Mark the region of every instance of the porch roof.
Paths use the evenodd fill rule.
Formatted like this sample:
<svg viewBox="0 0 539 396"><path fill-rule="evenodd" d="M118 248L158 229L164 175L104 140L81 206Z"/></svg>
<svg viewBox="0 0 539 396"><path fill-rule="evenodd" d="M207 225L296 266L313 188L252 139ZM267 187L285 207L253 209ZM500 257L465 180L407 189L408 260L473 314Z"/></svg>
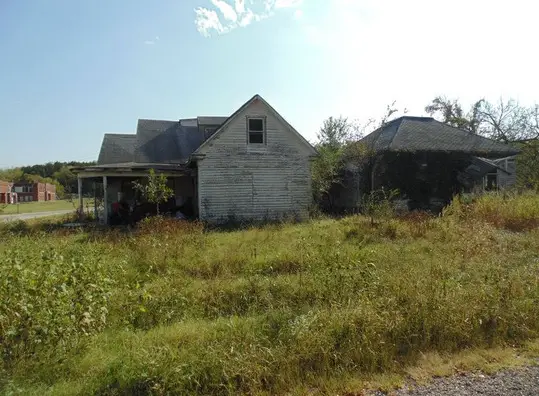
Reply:
<svg viewBox="0 0 539 396"><path fill-rule="evenodd" d="M152 169L168 175L180 175L189 173L192 171L184 164L160 163L147 163L125 162L124 163L104 164L81 167L71 167L70 170L81 177L119 176L131 176L135 177L147 175L147 172Z"/></svg>

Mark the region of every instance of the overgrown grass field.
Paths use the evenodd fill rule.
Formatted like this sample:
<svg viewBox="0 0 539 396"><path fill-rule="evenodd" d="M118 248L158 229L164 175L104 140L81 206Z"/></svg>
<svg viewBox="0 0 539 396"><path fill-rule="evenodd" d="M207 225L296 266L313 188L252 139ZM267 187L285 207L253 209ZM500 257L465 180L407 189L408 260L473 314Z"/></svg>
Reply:
<svg viewBox="0 0 539 396"><path fill-rule="evenodd" d="M359 379L374 375L398 373L419 362L426 353L456 353L475 348L516 346L539 337L539 195L514 196L488 195L468 204L457 199L439 218L418 214L371 223L361 215L339 219L321 219L302 224L281 224L236 231L210 231L195 223L164 220L147 222L134 232L117 231L99 232L60 230L46 232L9 224L0 229L0 350L3 364L0 373L0 393L32 395L209 394L297 394L360 391Z"/></svg>
<svg viewBox="0 0 539 396"><path fill-rule="evenodd" d="M0 207L0 215L20 214L25 213L33 213L64 210L76 210L78 203L77 199L73 201L65 200L56 200L52 201L45 201L23 202L16 204L11 204ZM93 206L93 199L84 198L85 209L87 205Z"/></svg>

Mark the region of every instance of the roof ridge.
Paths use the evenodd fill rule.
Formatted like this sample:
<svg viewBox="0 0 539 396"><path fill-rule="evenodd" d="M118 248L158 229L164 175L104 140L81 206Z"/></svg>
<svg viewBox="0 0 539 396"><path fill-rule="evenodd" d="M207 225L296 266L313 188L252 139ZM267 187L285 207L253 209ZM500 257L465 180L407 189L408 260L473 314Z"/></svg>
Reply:
<svg viewBox="0 0 539 396"><path fill-rule="evenodd" d="M227 118L230 116L216 115L200 115L195 118Z"/></svg>
<svg viewBox="0 0 539 396"><path fill-rule="evenodd" d="M151 121L166 122L170 122L174 123L179 121L177 120L172 120L158 119L140 118L139 117L138 122L143 121Z"/></svg>
<svg viewBox="0 0 539 396"><path fill-rule="evenodd" d="M412 116L404 115L396 119L403 119L420 120L434 120L436 121L434 117L428 116Z"/></svg>
<svg viewBox="0 0 539 396"><path fill-rule="evenodd" d="M136 133L104 133L104 136L122 136L129 137L136 136Z"/></svg>

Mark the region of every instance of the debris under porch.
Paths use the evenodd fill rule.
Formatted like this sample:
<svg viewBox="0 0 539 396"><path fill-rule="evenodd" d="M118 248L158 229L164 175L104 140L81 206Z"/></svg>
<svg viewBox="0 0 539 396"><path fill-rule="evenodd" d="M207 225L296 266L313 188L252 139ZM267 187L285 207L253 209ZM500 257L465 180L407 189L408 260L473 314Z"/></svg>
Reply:
<svg viewBox="0 0 539 396"><path fill-rule="evenodd" d="M156 170L156 173L163 173L167 178L167 186L173 190L173 196L168 200L159 204L159 210L156 204L145 201L140 192L134 188L134 182L143 183L149 174L147 170L116 171L95 169L78 170L78 184L79 212L83 214L83 197L85 193L82 189L82 179L91 179L94 183L94 216L100 224L109 225L132 225L146 217L158 214L184 219L198 218L196 177L191 170L173 171L169 170L163 171Z"/></svg>

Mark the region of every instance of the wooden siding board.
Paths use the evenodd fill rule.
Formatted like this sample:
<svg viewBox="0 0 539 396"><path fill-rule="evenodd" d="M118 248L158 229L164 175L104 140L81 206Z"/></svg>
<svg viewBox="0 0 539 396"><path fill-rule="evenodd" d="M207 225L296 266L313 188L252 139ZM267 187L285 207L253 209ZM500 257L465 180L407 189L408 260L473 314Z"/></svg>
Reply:
<svg viewBox="0 0 539 396"><path fill-rule="evenodd" d="M204 158L198 161L198 186L200 197L200 218L209 221L224 221L231 218L261 220L267 218L277 218L285 216L305 217L311 202L311 192L309 152L302 141L286 127L260 103L253 103L240 116L210 142L206 148ZM247 145L246 116L266 116L266 145Z"/></svg>

